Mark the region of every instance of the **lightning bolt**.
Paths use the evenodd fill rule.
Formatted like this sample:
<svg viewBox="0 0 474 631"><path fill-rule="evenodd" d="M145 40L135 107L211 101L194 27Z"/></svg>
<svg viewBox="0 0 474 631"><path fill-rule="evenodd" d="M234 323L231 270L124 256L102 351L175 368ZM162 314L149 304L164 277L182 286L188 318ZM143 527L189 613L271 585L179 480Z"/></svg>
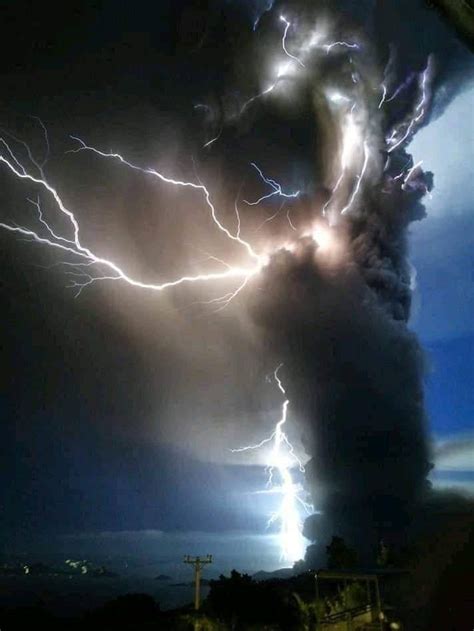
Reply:
<svg viewBox="0 0 474 631"><path fill-rule="evenodd" d="M280 65L276 78L266 89L250 98L242 105L240 112L241 116L252 103L273 91L276 87L281 79L284 75L287 68L286 66L282 67ZM286 56L295 61L303 67L304 67L304 63L300 59L289 53L286 47L286 37L291 24L285 17L281 15L279 20L285 23L285 27L281 42L282 48Z"/></svg>
<svg viewBox="0 0 474 631"><path fill-rule="evenodd" d="M420 161L413 165L411 169L408 172L406 176L403 181L401 188L404 190L405 186L413 175L416 170L423 164L423 160L420 160Z"/></svg>
<svg viewBox="0 0 474 631"><path fill-rule="evenodd" d="M361 139L361 135L354 117L354 111L356 107L356 102L354 101L349 112L345 118L345 123L343 127L343 145L340 164L340 174L336 182L331 191L329 198L324 205L322 209L322 216L326 215L335 195L343 181L354 153L358 149ZM370 156L369 146L367 140L363 141L364 154L364 158L360 173L356 175L356 182L346 204L340 212L341 216L351 210L360 191L367 169ZM348 100L342 95L337 94L330 97L335 102L344 102Z"/></svg>
<svg viewBox="0 0 474 631"><path fill-rule="evenodd" d="M385 84L381 84L382 94L380 101L378 105L378 109L381 109L386 99L387 93L387 88Z"/></svg>
<svg viewBox="0 0 474 631"><path fill-rule="evenodd" d="M323 47L326 51L327 54L334 48L338 46L343 47L350 49L359 49L360 47L357 43L353 43L344 41L336 41L329 44L327 44L323 45Z"/></svg>
<svg viewBox="0 0 474 631"><path fill-rule="evenodd" d="M286 42L287 34L291 24L283 15L280 15L280 19L285 25L284 33L282 39L282 47L286 55L291 59L297 62L300 66L305 67L304 63L297 57L293 55L287 50L286 46Z"/></svg>
<svg viewBox="0 0 474 631"><path fill-rule="evenodd" d="M285 198L297 198L301 192L299 191L291 193L284 193L280 184L274 180L265 176L261 170L256 164L252 162L251 165L258 173L262 180L273 189L270 193L262 196L257 200L252 202L247 200L243 200L246 204L252 206L257 205L263 201L268 199L276 195Z"/></svg>
<svg viewBox="0 0 474 631"><path fill-rule="evenodd" d="M243 114L249 106L257 100L273 92L281 80L283 79L295 62L301 67L305 69L305 64L302 58L315 48L325 50L327 56L335 47L342 47L351 50L360 50L360 45L354 42L340 41L335 41L324 44L317 44L318 38L316 34L312 33L299 47L299 56L293 54L288 51L286 44L288 32L292 24L284 15L280 15L279 19L285 26L281 41L281 46L285 55L290 61L286 63L277 65L276 76L270 84L264 90L245 101L240 110L239 115ZM358 83L358 75L354 71L351 76L354 83ZM259 24L257 19L256 24Z"/></svg>
<svg viewBox="0 0 474 631"><path fill-rule="evenodd" d="M273 376L277 386L284 398L281 408L281 414L271 435L263 439L258 443L230 450L234 453L240 453L252 450L258 450L267 445L271 445L271 451L269 455L266 470L268 475L266 489L258 492L260 494L276 494L281 496L281 502L278 508L269 518L267 523L268 527L275 523L279 523L280 527L279 533L280 537L281 558L292 563L303 558L306 546L302 531L302 522L301 515L303 511L308 515L314 513L314 507L303 499L306 495L302 486L293 479L292 469L297 467L301 473L305 472L304 465L295 453L294 448L283 428L287 423L289 402L285 389L279 376L279 372L284 364L280 364L275 370ZM278 475L278 483L274 480Z"/></svg>
<svg viewBox="0 0 474 631"><path fill-rule="evenodd" d="M223 128L221 128L218 134L214 137L201 146L204 148L208 148L209 147L217 141L221 137L223 130Z"/></svg>
<svg viewBox="0 0 474 631"><path fill-rule="evenodd" d="M429 96L428 91L428 83L431 67L430 59L429 57L427 65L421 76L420 87L421 96L419 101L415 107L413 114L410 120L400 125L401 128L406 127L405 132L401 134L399 138L397 138L399 129L392 131L392 133L386 140L388 145L390 145L388 152L390 154L410 138L415 127L424 117Z"/></svg>
<svg viewBox="0 0 474 631"><path fill-rule="evenodd" d="M328 208L331 204L335 194L338 190L343 180L345 173L345 168L343 168L336 183L332 189L329 198L325 204L324 205L322 211L322 215L326 217L327 210Z"/></svg>
<svg viewBox="0 0 474 631"><path fill-rule="evenodd" d="M356 184L351 195L347 204L341 211L341 216L347 212L351 209L354 202L360 190L367 168L370 156L370 154L367 142L365 140L364 145L364 160L362 168L360 174L356 176Z"/></svg>
<svg viewBox="0 0 474 631"><path fill-rule="evenodd" d="M261 92L248 99L242 106L240 112L241 116L249 106L254 102L264 96L272 92L275 88L280 80L279 76L270 86Z"/></svg>
<svg viewBox="0 0 474 631"><path fill-rule="evenodd" d="M416 74L412 72L408 76L402 83L398 86L390 97L386 99L387 104L388 103L392 101L398 97L400 93L408 87L411 83L416 75Z"/></svg>
<svg viewBox="0 0 474 631"><path fill-rule="evenodd" d="M64 265L74 268L68 272L72 279L71 286L77 289L76 296L80 295L83 289L99 281L122 281L135 287L158 292L184 284L234 279L241 280L236 289L225 297L225 305L240 293L247 284L251 277L258 273L266 263L267 258L255 252L250 243L240 236L240 220L237 234L233 234L219 219L209 191L203 183L189 182L168 177L153 169L140 167L128 161L118 153L104 152L88 145L78 138L72 137L79 143L79 147L70 152L89 151L103 158L116 160L130 168L172 186L190 188L200 193L208 208L214 225L230 240L234 242L244 250L249 261L247 265L235 266L224 264L225 269L194 275L188 274L177 278L155 283L146 283L129 275L117 262L99 255L81 242L79 223L74 214L66 205L57 189L48 182L43 171L43 164L35 161L28 147L27 153L39 174L34 174L29 171L4 138L0 138L0 145L5 149L4 153L0 153L0 161L16 178L36 185L54 200L57 212L67 219L70 234L58 234L43 217L39 196L36 201L28 200L36 208L40 224L47 231L45 235L34 229L22 226L0 222L0 227L10 232L18 234L35 242L71 255L76 262L65 261Z"/></svg>

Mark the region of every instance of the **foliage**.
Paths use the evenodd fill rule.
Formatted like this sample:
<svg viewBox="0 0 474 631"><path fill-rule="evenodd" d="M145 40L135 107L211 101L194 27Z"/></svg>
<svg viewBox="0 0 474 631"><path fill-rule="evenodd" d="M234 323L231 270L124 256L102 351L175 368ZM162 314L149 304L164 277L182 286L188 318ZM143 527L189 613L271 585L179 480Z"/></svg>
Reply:
<svg viewBox="0 0 474 631"><path fill-rule="evenodd" d="M293 596L298 607L299 615L299 628L302 631L312 631L317 628L317 622L318 618L322 617L322 611L312 602L308 603L303 601L298 594L294 593Z"/></svg>
<svg viewBox="0 0 474 631"><path fill-rule="evenodd" d="M179 615L175 620L170 619L169 623L170 625L170 631L196 631L228 631L228 626L207 616L193 613Z"/></svg>
<svg viewBox="0 0 474 631"><path fill-rule="evenodd" d="M220 576L219 580L210 582L210 591L206 601L206 608L220 619L227 622L232 630L268 629L282 631L305 631L313 628L305 622L310 619L312 614L300 597L295 597L293 587L297 584L297 580L278 579L262 581L256 581L246 574L240 574L234 570L229 577ZM312 585L312 576L308 576L309 581Z"/></svg>
<svg viewBox="0 0 474 631"><path fill-rule="evenodd" d="M326 599L329 614L335 614L367 604L367 594L363 585L357 582L353 582L344 587L340 587L336 596L335 597Z"/></svg>
<svg viewBox="0 0 474 631"><path fill-rule="evenodd" d="M379 544L376 560L377 565L382 568L388 567L390 563L391 551L390 547L386 545L382 539Z"/></svg>
<svg viewBox="0 0 474 631"><path fill-rule="evenodd" d="M141 629L161 628L160 622L161 616L160 607L150 595L144 594L126 594L115 599L107 603L102 607L87 616L87 626L94 628L112 628L118 630L131 630L136 628L137 621L140 621Z"/></svg>

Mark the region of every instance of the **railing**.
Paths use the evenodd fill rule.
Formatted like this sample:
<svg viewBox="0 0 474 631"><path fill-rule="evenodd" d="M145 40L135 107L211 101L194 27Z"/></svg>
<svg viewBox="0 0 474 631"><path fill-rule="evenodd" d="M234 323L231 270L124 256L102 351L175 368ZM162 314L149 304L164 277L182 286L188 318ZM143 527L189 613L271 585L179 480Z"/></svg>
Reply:
<svg viewBox="0 0 474 631"><path fill-rule="evenodd" d="M347 620L349 618L353 618L364 613L369 613L374 610L374 606L369 604L360 607L348 609L338 613L326 616L320 620L320 624L333 624L338 622Z"/></svg>

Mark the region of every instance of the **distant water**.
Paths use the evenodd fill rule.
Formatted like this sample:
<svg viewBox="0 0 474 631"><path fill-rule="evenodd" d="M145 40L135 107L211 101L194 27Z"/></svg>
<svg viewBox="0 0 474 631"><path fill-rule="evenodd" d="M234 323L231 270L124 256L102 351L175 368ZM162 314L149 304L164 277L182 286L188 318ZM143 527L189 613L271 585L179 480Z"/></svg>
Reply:
<svg viewBox="0 0 474 631"><path fill-rule="evenodd" d="M37 605L41 604L56 615L65 617L72 616L91 610L121 595L129 593L143 593L151 595L160 605L162 609L174 608L192 602L193 594L191 586L174 586L169 583L164 583L148 578L135 577L105 578L94 579L80 576L68 577L25 577L0 577L0 607L12 607ZM202 593L204 598L209 588L202 586Z"/></svg>
<svg viewBox="0 0 474 631"><path fill-rule="evenodd" d="M11 606L44 603L46 607L59 615L73 615L85 610L94 608L115 597L127 593L147 593L154 597L164 609L180 606L192 601L193 591L191 583L193 578L192 567L183 563L183 555L213 555L213 563L204 569L203 578L216 578L221 574L229 574L232 569L252 574L260 570L272 571L286 565L279 560L278 536L243 533L168 533L153 530L147 531L107 532L75 535L40 541L30 542L2 556L1 562L32 563L39 562L57 568L66 568L65 559L86 560L94 566L104 566L120 576L93 578L87 575L73 576L24 576L0 578L0 606ZM170 576L169 580L155 580L158 575ZM203 597L208 590L203 586Z"/></svg>

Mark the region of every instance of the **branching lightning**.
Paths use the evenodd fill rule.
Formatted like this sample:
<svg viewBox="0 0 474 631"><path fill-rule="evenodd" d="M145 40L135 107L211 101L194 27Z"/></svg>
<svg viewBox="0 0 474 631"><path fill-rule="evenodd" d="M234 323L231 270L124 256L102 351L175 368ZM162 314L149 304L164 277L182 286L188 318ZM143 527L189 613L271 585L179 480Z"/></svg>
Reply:
<svg viewBox="0 0 474 631"><path fill-rule="evenodd" d="M260 204L261 202L270 198L274 196L279 196L283 198L297 198L301 191L297 191L292 193L284 193L280 184L274 180L266 177L258 166L252 161L251 165L258 173L262 180L273 189L270 193L262 196L257 200L252 202L247 200L243 200L247 205L252 206Z"/></svg>
<svg viewBox="0 0 474 631"><path fill-rule="evenodd" d="M276 78L266 89L250 98L243 104L240 110L240 115L242 115L249 106L258 99L272 92L276 87L285 74L289 67L285 64L278 67ZM280 16L280 20L285 23L285 27L281 42L282 48L286 56L297 62L304 68L304 65L302 61L289 53L286 47L286 39L288 30L292 24L282 16Z"/></svg>
<svg viewBox="0 0 474 631"><path fill-rule="evenodd" d="M423 119L426 112L429 96L428 90L431 66L429 57L427 65L420 79L420 99L416 106L412 115L408 120L401 124L399 128L394 130L386 140L389 146L388 151L389 155L406 141L410 139L417 124Z"/></svg>
<svg viewBox="0 0 474 631"><path fill-rule="evenodd" d="M273 79L267 87L257 94L245 101L240 109L239 115L244 114L248 107L257 100L273 92L282 79L295 72L295 63L303 69L307 67L303 59L311 52L315 49L321 49L325 51L327 55L335 48L340 47L350 50L359 50L360 46L358 43L345 41L335 41L327 43L320 43L321 35L316 31L312 31L307 39L300 44L298 54L294 54L290 53L286 45L288 32L292 24L284 15L280 15L279 19L285 26L281 41L281 47L285 56L289 61L276 64ZM353 82L358 83L357 74L353 72L352 77ZM273 4L268 7L268 11L272 8Z"/></svg>
<svg viewBox="0 0 474 631"><path fill-rule="evenodd" d="M240 283L230 298L226 298L226 304L242 290L252 276L260 271L266 261L266 257L257 254L249 243L240 236L240 228L235 235L219 220L208 190L204 184L184 181L167 177L153 169L143 168L131 163L117 153L106 153L88 145L78 138L72 137L81 145L70 152L90 151L104 158L115 159L132 169L156 178L163 182L174 186L191 188L200 192L208 206L213 223L229 239L235 242L245 250L250 262L244 266L232 266L225 263L225 269L203 274L187 275L157 283L146 283L132 277L114 261L100 256L87 247L81 242L79 224L73 212L67 208L57 189L50 184L44 175L43 166L30 158L39 171L39 176L31 174L21 162L5 139L0 139L0 143L6 150L7 156L0 153L0 161L18 178L37 185L53 198L57 210L68 219L72 235L57 234L43 216L39 196L36 201L28 200L36 207L40 223L46 230L48 236L42 236L38 231L21 226L0 222L0 227L28 238L35 242L63 251L75 257L74 270L68 272L73 278L71 286L77 289L78 296L85 287L99 281L123 281L135 287L159 292L182 284L230 279L240 279Z"/></svg>
<svg viewBox="0 0 474 631"><path fill-rule="evenodd" d="M263 439L258 443L230 450L234 453L240 453L253 450L259 450L267 445L271 447L266 470L268 475L266 489L258 493L277 494L282 498L279 508L269 517L268 526L277 522L280 526L280 542L282 559L292 563L303 558L306 546L302 532L302 512L309 514L314 513L314 507L304 499L306 495L302 486L293 479L292 469L296 467L303 474L305 470L303 464L295 453L294 448L283 428L287 423L289 400L279 375L282 363L274 370L274 379L284 398L281 409L281 415L271 435Z"/></svg>
<svg viewBox="0 0 474 631"><path fill-rule="evenodd" d="M82 242L78 218L64 201L58 189L49 182L45 172L50 150L48 136L43 123L39 121L45 137L45 154L38 160L24 141L7 132L0 139L0 162L16 179L34 187L42 194L28 200L37 215L34 227L0 222L0 227L31 242L46 246L66 257L60 264L64 267L77 297L86 288L99 282L120 281L136 288L159 292L186 284L207 283L225 287L222 294L201 303L214 306L220 312L245 289L251 280L268 264L269 255L257 251L242 235L241 215L235 202L236 228L229 229L214 205L209 188L196 177L196 181L188 181L168 176L154 169L134 164L119 153L103 151L87 144L79 138L71 136L76 144L69 152L75 154L86 152L95 158L113 161L163 185L194 191L207 208L213 227L242 253L242 264L235 265L211 255L207 258L213 262L214 271L161 279L157 282L146 282L132 276L115 259L105 258ZM304 557L305 544L302 532L302 514L315 512L313 507L305 501L305 491L295 480L294 472L304 472L303 464L296 454L286 432L290 402L280 378L281 364L274 372L274 380L283 398L280 417L270 435L257 443L234 449L233 454L269 448L266 489L260 492L281 496L281 504L269 518L268 525L279 524L282 557L291 562ZM376 151L371 155L371 148L376 146L364 116L354 116L355 108L360 106L362 114L368 114L369 109L355 97L360 86L353 86L344 94L334 91L334 86L328 86L327 98L336 113L342 145L336 166L330 197L321 209L324 216L331 205L341 216L355 209L360 199L364 184L370 175L369 162L377 160ZM284 25L278 62L274 67L271 83L263 91L247 100L240 109L240 115L256 100L269 94L289 75L305 76L303 69L311 51L317 50L322 60L332 51L341 48L349 52L360 49L359 44L346 41L328 41L327 32L314 29L306 40L292 45L293 54L287 49L287 38L292 23L281 14L280 20ZM409 116L395 126L385 138L387 154L392 153L409 141L426 114L429 103L431 66L429 59L425 70L419 77L419 94ZM255 206L275 197L281 198L281 207L259 227L277 217L288 199L298 198L300 191L288 192L275 180L265 175L255 162L250 164L270 191L254 200L243 200L247 206ZM318 252L332 248L332 232L325 233L312 226L310 231L299 234L292 222L289 208L286 215L296 239L310 235L320 247ZM420 161L407 171L408 165L393 180L399 181L403 190L420 186L415 175L420 166ZM381 93L378 109L395 99L411 82L416 75L410 75L390 96L385 77L380 87ZM62 230L48 220L42 211L42 196L51 200ZM351 58L351 75L353 83L358 83L357 69ZM206 142L203 147L211 147L224 131L222 126L217 136ZM199 103L194 108L210 111L209 106ZM270 11L274 2L270 0L266 11ZM253 28L258 27L258 17Z"/></svg>
<svg viewBox="0 0 474 631"><path fill-rule="evenodd" d="M340 173L336 182L331 191L329 198L324 205L322 211L323 216L327 215L328 210L332 203L335 195L342 183L351 164L359 151L360 144L362 143L364 151L364 157L360 172L355 176L356 180L353 188L346 203L340 212L343 215L353 209L356 200L359 194L367 169L370 157L370 150L368 140L362 140L362 136L360 127L356 122L354 115L357 103L353 102L349 112L347 114L342 125L342 148L340 162ZM329 96L330 100L336 103L344 103L351 100L338 93L334 93Z"/></svg>

